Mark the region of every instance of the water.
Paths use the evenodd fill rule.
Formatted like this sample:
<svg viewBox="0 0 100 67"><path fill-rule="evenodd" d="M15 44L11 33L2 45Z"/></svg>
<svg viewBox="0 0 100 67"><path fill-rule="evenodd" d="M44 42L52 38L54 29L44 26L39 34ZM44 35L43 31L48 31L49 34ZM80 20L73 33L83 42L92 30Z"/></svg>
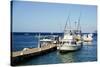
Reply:
<svg viewBox="0 0 100 67"><path fill-rule="evenodd" d="M18 51L23 49L24 48L33 48L37 47L38 39L38 38L31 35L13 35L12 38L12 50L14 51Z"/></svg>
<svg viewBox="0 0 100 67"><path fill-rule="evenodd" d="M30 58L32 59L24 62L23 62L20 64L18 65L37 65L46 64L50 64L65 63L80 62L85 62L96 61L97 59L97 36L96 35L92 38L94 38L93 41L94 42L86 43L82 43L84 44L81 50L73 52L65 53L62 54L57 51L52 52L44 55L33 58ZM18 34L20 35L13 34L12 39L12 49L13 51L17 51L21 50L26 47L32 48L37 47L38 39L36 35L30 34L32 35L27 34L23 35L24 34Z"/></svg>

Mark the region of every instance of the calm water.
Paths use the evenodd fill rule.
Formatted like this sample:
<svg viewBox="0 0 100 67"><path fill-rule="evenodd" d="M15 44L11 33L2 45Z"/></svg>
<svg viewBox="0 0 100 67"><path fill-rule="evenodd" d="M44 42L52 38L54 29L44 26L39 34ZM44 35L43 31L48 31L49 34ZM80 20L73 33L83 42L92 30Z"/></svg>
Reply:
<svg viewBox="0 0 100 67"><path fill-rule="evenodd" d="M19 65L31 65L46 64L52 64L63 63L78 62L83 62L96 61L97 59L97 36L96 35L92 38L94 38L93 42L89 43L84 43L84 44L81 50L75 52L71 52L62 54L57 51L52 52L44 55L33 58L30 60L24 62ZM20 35L13 34L12 37L12 49L13 51L17 51L21 50L26 47L30 47L29 48L33 47L37 47L37 45L38 39L36 35L32 35L31 33L31 35L25 34L26 35L18 34Z"/></svg>

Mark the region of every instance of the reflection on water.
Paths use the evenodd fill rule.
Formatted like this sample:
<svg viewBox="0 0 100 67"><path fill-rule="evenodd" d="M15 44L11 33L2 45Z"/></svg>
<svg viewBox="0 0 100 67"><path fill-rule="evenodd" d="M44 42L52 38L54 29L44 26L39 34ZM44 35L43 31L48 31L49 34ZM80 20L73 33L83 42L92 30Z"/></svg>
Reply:
<svg viewBox="0 0 100 67"><path fill-rule="evenodd" d="M62 63L66 63L67 61L67 63L74 62L75 61L74 57L74 53L70 53L66 54L59 54L59 59L60 59Z"/></svg>

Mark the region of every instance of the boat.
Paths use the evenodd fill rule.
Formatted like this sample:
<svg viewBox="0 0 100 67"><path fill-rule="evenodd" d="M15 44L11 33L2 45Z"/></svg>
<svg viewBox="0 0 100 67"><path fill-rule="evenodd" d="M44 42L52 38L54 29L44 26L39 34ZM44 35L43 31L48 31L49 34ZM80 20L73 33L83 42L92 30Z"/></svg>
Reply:
<svg viewBox="0 0 100 67"><path fill-rule="evenodd" d="M82 37L84 42L92 42L93 40L93 34L84 34L83 37Z"/></svg>
<svg viewBox="0 0 100 67"><path fill-rule="evenodd" d="M41 37L39 33L38 40L38 48L40 48L46 46L54 45L58 43L58 36L52 35L45 36Z"/></svg>
<svg viewBox="0 0 100 67"><path fill-rule="evenodd" d="M40 35L39 33L38 44L38 48L40 48L44 46L46 46L52 44L53 44L53 40L47 36L45 36L41 38L40 39Z"/></svg>
<svg viewBox="0 0 100 67"><path fill-rule="evenodd" d="M77 28L75 27L75 29L71 29L71 25L68 26L67 24L68 24L69 15L66 24L65 24L65 28L64 28L64 35L63 35L63 38L60 40L60 44L57 46L57 48L60 52L76 51L76 50L79 50L82 47L81 29L80 29L80 25L79 22L78 22ZM80 21L80 20L79 20ZM76 23L76 22L75 23ZM76 25L76 24L75 24Z"/></svg>

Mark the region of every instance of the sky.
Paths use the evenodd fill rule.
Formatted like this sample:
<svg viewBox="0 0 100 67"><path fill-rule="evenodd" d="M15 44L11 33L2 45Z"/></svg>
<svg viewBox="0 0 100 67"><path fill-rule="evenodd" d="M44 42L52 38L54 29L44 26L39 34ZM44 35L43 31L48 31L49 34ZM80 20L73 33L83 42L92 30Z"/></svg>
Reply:
<svg viewBox="0 0 100 67"><path fill-rule="evenodd" d="M69 14L71 24L72 26L73 27L76 21L77 22L78 20L81 12L80 23L81 26L82 32L87 33L91 33L95 31L96 29L97 31L97 6L93 5L85 5L73 4L69 4L53 3L39 2L23 1L13 1L12 8L12 32L63 32L64 30L65 24Z"/></svg>

